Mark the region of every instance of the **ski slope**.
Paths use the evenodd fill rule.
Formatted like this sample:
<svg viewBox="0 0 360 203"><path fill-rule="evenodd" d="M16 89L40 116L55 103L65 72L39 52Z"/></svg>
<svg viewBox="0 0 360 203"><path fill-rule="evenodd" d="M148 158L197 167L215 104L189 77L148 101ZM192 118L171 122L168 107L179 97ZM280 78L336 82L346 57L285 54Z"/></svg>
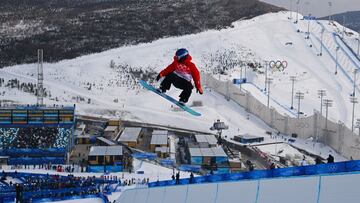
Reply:
<svg viewBox="0 0 360 203"><path fill-rule="evenodd" d="M216 54L225 54L231 51L235 53L236 58L246 62L261 63L272 60L286 60L290 66L282 72L269 70L269 77L275 78L271 88L271 100L270 105L275 108L281 113L296 117L297 107L295 100L294 110L289 110L291 98L291 84L289 77L293 75L297 76L298 80L295 85L295 92L300 90L305 93L305 98L301 103L301 109L305 116L312 114L314 109L320 110L320 102L317 96L317 90L322 89L327 90L327 97L334 100L334 107L330 108L329 115L332 120L345 122L347 126L351 126L351 104L348 97L352 90L352 84L346 74L339 71L337 75L333 75L332 44L331 26L327 27L329 34L324 37L330 52L321 57L317 56L319 47L314 36L308 40L304 39L304 31L307 26L307 21L301 21L296 25L289 20L287 12L266 14L252 19L234 22L231 28L220 30L211 30L196 34L160 39L154 42L122 47L95 54L88 55L51 64L44 64L44 87L51 92L51 97L45 98L45 104L50 105L77 104L77 110L79 114L94 115L108 117L114 117L157 124L161 124L203 131L208 131L215 120L219 119L229 125L229 130L224 133L230 138L239 134L246 134L264 136L267 141L272 141L264 132L273 130L233 102L225 100L224 97L210 90L205 90L205 95L199 95L194 92L190 100L189 104L194 101L202 101L202 106L193 108L204 116L198 118L190 116L184 112L180 112L167 101L141 88L137 83L138 78L126 71L130 67L132 71L143 71L140 75L152 73L154 78L158 72L172 62L173 55L177 48L186 47L189 51L200 70L204 72L212 72L216 65L213 60ZM0 69L1 78L8 80L17 78L21 82L30 83L36 83L37 77L37 64L24 64ZM266 105L267 101L266 94L263 90L265 77L263 68L258 66L258 70L247 68L248 81L254 85L245 84L242 88L246 89ZM0 99L13 101L23 104L36 104L36 96L16 89L2 86L0 90ZM223 80L231 80L239 77L240 67L235 67L228 71L228 75L213 75ZM312 21L311 27L313 35L318 37L321 26ZM168 93L176 98L180 91L173 89ZM348 61L344 59L339 64L345 67ZM350 75L351 70L343 69ZM289 41L294 45L284 45ZM359 115L359 108L355 115ZM311 49L308 44L314 45Z"/></svg>

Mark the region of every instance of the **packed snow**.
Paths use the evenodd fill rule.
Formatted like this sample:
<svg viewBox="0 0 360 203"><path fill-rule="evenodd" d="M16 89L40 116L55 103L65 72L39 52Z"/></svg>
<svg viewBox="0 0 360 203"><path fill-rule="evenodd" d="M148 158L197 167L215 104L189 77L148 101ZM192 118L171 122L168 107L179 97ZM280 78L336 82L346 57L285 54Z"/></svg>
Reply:
<svg viewBox="0 0 360 203"><path fill-rule="evenodd" d="M297 25L289 20L287 12L266 14L252 19L234 22L231 28L220 30L211 30L201 33L183 36L160 39L151 43L122 47L99 53L80 57L51 64L44 63L44 85L47 96L44 101L48 105L68 105L77 104L77 113L81 114L113 117L150 123L166 125L202 131L207 131L218 118L230 126L226 134L230 138L235 135L246 134L263 136L267 139L266 131L274 131L260 120L249 114L241 107L207 88L204 95L199 95L194 92L190 100L189 105L194 101L202 101L202 107L192 107L203 115L199 118L180 111L169 102L141 88L137 83L138 78L145 77L155 78L158 72L172 62L173 55L177 48L186 47L192 56L194 61L202 72L212 73L222 80L231 80L240 76L240 61L247 63L247 78L249 83L241 86L265 104L267 100L266 93L263 89L265 82L265 62L273 60L287 61L289 65L284 71L268 70L268 77L275 78L271 87L271 100L270 105L275 108L281 113L296 117L297 110L296 99L294 103L295 110L290 110L291 92L290 76L298 76L295 85L295 92L300 91L305 92L305 99L301 101L301 110L305 116L312 115L314 109L319 110L320 102L316 92L321 88L327 91L327 98L333 99L334 103L329 112L330 119L344 122L347 126L351 126L351 113L352 107L348 97L353 87L351 79L352 71L357 63L355 57L350 55L346 47L342 47L343 56L339 54L339 70L337 75L334 74L334 51L337 38L332 35L336 31L338 24L329 24L325 21L310 21L311 34L309 40L305 39L308 21L301 19ZM7 81L16 78L19 82L12 88L3 84L0 88L0 99L22 104L36 104L35 94L26 92L20 84L37 83L37 64L25 64L4 68L0 70L1 77ZM220 62L225 57L238 63L233 67L226 67L227 76L217 74L218 69L227 62ZM321 28L325 27L323 56L318 56L320 44L317 40L321 34ZM350 47L354 47L355 39L359 34L350 35L347 31L345 38ZM179 90L173 89L168 93L177 99ZM355 113L356 117L360 112L358 107ZM360 94L357 87L356 94Z"/></svg>

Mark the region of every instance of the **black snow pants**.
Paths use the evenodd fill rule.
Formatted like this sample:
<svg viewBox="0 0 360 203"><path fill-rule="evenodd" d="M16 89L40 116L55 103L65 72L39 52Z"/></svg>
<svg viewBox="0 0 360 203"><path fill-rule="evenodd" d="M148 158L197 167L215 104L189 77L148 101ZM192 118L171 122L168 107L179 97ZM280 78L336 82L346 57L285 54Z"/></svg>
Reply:
<svg viewBox="0 0 360 203"><path fill-rule="evenodd" d="M179 96L180 97L180 101L185 103L189 101L188 100L192 92L193 87L192 83L183 78L180 77L174 73L171 73L166 76L165 77L163 81L161 82L160 87L163 92L170 89L172 83L176 88L183 90Z"/></svg>

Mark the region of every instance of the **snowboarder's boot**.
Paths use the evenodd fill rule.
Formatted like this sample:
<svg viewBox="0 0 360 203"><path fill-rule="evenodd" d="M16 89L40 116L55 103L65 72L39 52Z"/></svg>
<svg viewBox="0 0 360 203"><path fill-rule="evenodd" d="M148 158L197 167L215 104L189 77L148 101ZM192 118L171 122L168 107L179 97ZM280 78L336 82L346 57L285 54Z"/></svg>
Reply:
<svg viewBox="0 0 360 203"><path fill-rule="evenodd" d="M187 101L181 98L179 99L179 103L180 105L184 105L188 102Z"/></svg>
<svg viewBox="0 0 360 203"><path fill-rule="evenodd" d="M161 87L160 87L156 89L159 93L166 93L166 89L164 89Z"/></svg>

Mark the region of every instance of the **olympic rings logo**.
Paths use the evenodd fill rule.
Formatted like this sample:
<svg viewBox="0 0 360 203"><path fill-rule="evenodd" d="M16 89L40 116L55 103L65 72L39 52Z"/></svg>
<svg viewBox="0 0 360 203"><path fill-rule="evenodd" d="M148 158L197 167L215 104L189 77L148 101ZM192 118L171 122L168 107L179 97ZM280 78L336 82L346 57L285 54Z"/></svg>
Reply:
<svg viewBox="0 0 360 203"><path fill-rule="evenodd" d="M284 71L288 66L288 62L286 61L282 61L279 60L275 61L271 61L270 60L269 65L271 69L276 69L280 71Z"/></svg>

